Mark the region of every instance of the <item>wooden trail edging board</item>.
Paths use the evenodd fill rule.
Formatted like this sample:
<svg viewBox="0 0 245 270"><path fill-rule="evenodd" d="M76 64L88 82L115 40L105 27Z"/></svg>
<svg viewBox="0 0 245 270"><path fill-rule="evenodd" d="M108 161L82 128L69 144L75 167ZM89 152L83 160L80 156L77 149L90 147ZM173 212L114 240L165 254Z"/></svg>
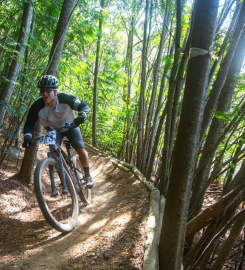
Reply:
<svg viewBox="0 0 245 270"><path fill-rule="evenodd" d="M119 168L127 172L133 172L136 177L145 185L150 192L150 203L147 224L146 232L147 234L147 238L145 244L145 248L143 268L145 270L159 270L159 265L158 248L160 237L162 223L166 200L164 196L160 196L160 192L151 182L147 181L145 177L142 174L136 167L131 164L126 163L109 156L111 158L111 162ZM102 155L104 156L107 154L102 153L97 149L89 144L85 143L86 148L90 151L100 156Z"/></svg>

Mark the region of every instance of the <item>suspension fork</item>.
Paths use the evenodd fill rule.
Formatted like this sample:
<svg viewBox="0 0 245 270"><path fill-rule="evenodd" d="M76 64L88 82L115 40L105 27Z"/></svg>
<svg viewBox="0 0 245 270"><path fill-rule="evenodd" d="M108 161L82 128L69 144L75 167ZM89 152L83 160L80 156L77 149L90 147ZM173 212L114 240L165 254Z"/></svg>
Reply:
<svg viewBox="0 0 245 270"><path fill-rule="evenodd" d="M63 190L62 193L64 194L68 194L68 193L65 176L64 167L63 157L61 151L61 149L60 148L56 149L58 148L51 150L54 154L55 152L55 156L58 162L58 168L59 168L58 172L60 177L62 186L63 186ZM57 191L56 190L54 177L53 166L50 166L49 164L49 170L51 182L52 191L52 195L50 196L55 196L57 195ZM53 156L49 151L48 153L48 157L52 157Z"/></svg>
<svg viewBox="0 0 245 270"><path fill-rule="evenodd" d="M51 182L51 188L52 192L51 197L53 197L57 195L57 190L56 192L55 184L54 175L53 166L49 165L49 171ZM49 151L47 154L48 157L51 157L51 153Z"/></svg>
<svg viewBox="0 0 245 270"><path fill-rule="evenodd" d="M61 172L61 175L60 175L63 188L63 189L62 193L64 194L68 194L68 192L66 182L64 168L64 164L63 159L64 159L62 155L61 150L60 148L57 149L58 153L58 158L57 156L58 160L59 168Z"/></svg>

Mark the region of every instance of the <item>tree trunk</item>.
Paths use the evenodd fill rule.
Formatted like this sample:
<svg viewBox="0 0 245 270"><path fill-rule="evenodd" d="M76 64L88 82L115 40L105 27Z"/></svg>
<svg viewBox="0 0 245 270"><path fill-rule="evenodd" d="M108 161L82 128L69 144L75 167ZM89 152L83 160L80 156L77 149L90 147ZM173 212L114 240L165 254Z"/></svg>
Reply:
<svg viewBox="0 0 245 270"><path fill-rule="evenodd" d="M210 71L209 78L209 82L207 87L209 86L212 80L216 70L225 51L227 46L231 39L235 24L236 24L238 15L241 8L241 4L238 0L237 3L236 9L233 15L232 20L230 24L223 42L221 46L220 50L217 55L218 59L215 59L215 60L212 67Z"/></svg>
<svg viewBox="0 0 245 270"><path fill-rule="evenodd" d="M146 0L145 16L144 29L143 44L142 55L141 76L140 95L139 112L138 133L137 157L137 169L141 169L142 154L143 148L143 139L144 129L144 125L145 97L146 77L146 71L147 51L147 36L148 22L149 4L149 0Z"/></svg>
<svg viewBox="0 0 245 270"><path fill-rule="evenodd" d="M149 147L149 142L148 137L150 136L151 124L154 110L154 106L155 104L158 85L159 78L159 74L162 56L167 32L167 27L168 29L170 15L169 10L169 6L170 2L171 1L167 0L166 5L164 19L161 37L157 57L153 69L154 67L153 74L153 85L151 95L150 105L149 103L147 118L145 132L145 144L147 144L145 148L144 157L143 161L145 165L146 162L147 154L149 150L148 145ZM143 168L145 167L144 165Z"/></svg>
<svg viewBox="0 0 245 270"><path fill-rule="evenodd" d="M172 107L174 95L174 93L176 86L176 75L178 67L178 64L180 52L181 25L181 1L177 0L177 6L176 11L177 9L176 20L177 20L176 25L175 48L174 61L173 66L171 72L169 83L168 95L166 107L166 119L164 137L164 146L162 152L162 162L160 176L160 182L159 186L160 192L165 196L168 188L169 176L169 169L171 153L170 152L171 147L170 146L170 137L172 114Z"/></svg>
<svg viewBox="0 0 245 270"><path fill-rule="evenodd" d="M207 155L211 152L213 153L209 158L208 162L206 164L195 177L193 183L193 191L191 201L190 214L190 218L194 217L199 211L203 202L204 194L206 188L206 184L214 155L216 150L215 147L217 141L221 133L223 126L224 120L214 117L209 131L200 161L200 163L205 159ZM239 74L242 66L243 61L245 57L245 50L244 46L245 40L245 28L244 28L232 61L224 86L220 95L219 102L216 110L223 112L228 112L229 108L234 91L234 83L236 84L237 81L236 74Z"/></svg>
<svg viewBox="0 0 245 270"><path fill-rule="evenodd" d="M33 146L35 147L25 149L24 157L23 158L21 167L19 172L17 175L17 176L21 182L28 184L30 184L32 179L33 171L35 164L36 157L38 149L38 145ZM39 137L42 132L42 127L40 123L38 121L34 127L33 138Z"/></svg>
<svg viewBox="0 0 245 270"><path fill-rule="evenodd" d="M244 25L245 20L244 11L245 7L245 3L244 1L241 9L235 31L233 35L233 38L227 53L222 64L216 80L213 87L211 97L208 102L207 106L206 106L201 130L200 141L201 142L204 136L212 117L212 110L215 110L218 102L219 96L227 76L230 65L237 46L239 40L241 35L242 29Z"/></svg>
<svg viewBox="0 0 245 270"><path fill-rule="evenodd" d="M229 193L223 197L218 201L208 208L207 208L200 213L195 217L187 223L185 236L186 238L187 239L204 228L205 227L206 227L213 222L220 216L222 216L230 204L231 205L234 201L234 200L238 198L239 193L243 192L243 190L245 187L245 182L243 182L235 188ZM245 174L245 170L243 170L243 172L239 175L244 178ZM244 198L240 196L240 201L238 201L238 204L242 202Z"/></svg>
<svg viewBox="0 0 245 270"><path fill-rule="evenodd" d="M232 161L229 172L228 171L228 175L224 188L225 193L231 183L235 172L236 166L238 162L238 156L236 159ZM236 156L241 150L244 143L245 133L244 133L242 137L239 141L238 146L236 149L234 156Z"/></svg>
<svg viewBox="0 0 245 270"><path fill-rule="evenodd" d="M179 105L179 101L183 85L184 78L183 78L189 54L190 38L191 37L188 37L187 44L182 57L179 68L176 81L176 89L173 103L172 116L171 124L170 139L170 148L169 146L170 151L170 155L169 159L171 160L172 152L174 143L174 139L175 137L177 120L179 109L178 110Z"/></svg>
<svg viewBox="0 0 245 270"><path fill-rule="evenodd" d="M225 242L222 248L219 252L218 257L212 267L211 270L222 270L225 263L234 245L236 240L239 236L244 225L245 221L245 214L243 214L235 221L233 226L230 232L229 236Z"/></svg>
<svg viewBox="0 0 245 270"><path fill-rule="evenodd" d="M163 221L159 247L160 269L166 269L177 270L181 269L184 241L185 230L189 203L191 180L193 176L194 167L197 150L198 137L201 125L201 119L203 114L205 97L205 88L208 77L210 65L210 58L207 54L190 58L188 65L186 83L180 121L179 128L174 151L172 167L170 177L168 193ZM213 42L214 37L216 20L219 4L219 0L197 0L195 8L191 41L191 46L208 50Z"/></svg>
<svg viewBox="0 0 245 270"><path fill-rule="evenodd" d="M126 149L125 160L128 164L129 162L130 143L129 145L130 138L130 118L129 111L131 94L132 82L132 75L133 55L133 48L134 32L134 28L135 20L133 16L131 23L131 29L129 33L128 42L128 47L127 62L128 60L127 68L128 86L127 101L127 106L126 129Z"/></svg>
<svg viewBox="0 0 245 270"><path fill-rule="evenodd" d="M25 1L20 32L18 40L18 45L16 46L16 50L17 52L13 58L7 78L8 81L5 84L0 97L0 101L4 103L4 105L0 105L0 123L2 123L5 115L6 110L6 106L8 106L16 82L18 77L23 57L26 47L30 31L31 22L33 13L33 0L26 2Z"/></svg>
<svg viewBox="0 0 245 270"><path fill-rule="evenodd" d="M223 25L225 20L226 20L227 16L229 13L235 1L238 1L236 0L230 0L232 1L225 2L225 5L224 3L223 8L220 14L219 20L218 20L217 24L216 33L218 33Z"/></svg>
<svg viewBox="0 0 245 270"><path fill-rule="evenodd" d="M149 163L149 169L147 173L147 179L150 179L151 174L153 169L154 159L155 161L155 156L156 154L159 141L162 132L162 128L166 115L166 107L165 107L160 118L160 119L157 130L155 138L154 146L153 147L152 152Z"/></svg>
<svg viewBox="0 0 245 270"><path fill-rule="evenodd" d="M93 146L97 148L98 147L97 142L97 132L96 128L97 124L97 99L98 83L99 65L100 49L102 33L103 16L103 12L102 10L104 6L104 0L101 0L101 9L100 13L98 34L97 45L96 54L95 71L94 82L93 101L93 110L92 129L92 138Z"/></svg>
<svg viewBox="0 0 245 270"><path fill-rule="evenodd" d="M64 0L60 15L55 34L51 50L48 64L46 69L44 73L48 75L52 75L57 76L58 71L61 57L62 57L63 48L67 31L68 29L70 19L72 14L74 10L73 8L74 6L75 0Z"/></svg>
<svg viewBox="0 0 245 270"><path fill-rule="evenodd" d="M158 98L158 102L154 119L153 123L153 127L152 129L150 138L149 143L147 162L146 179L150 179L151 174L153 167L154 160L160 137L163 124L166 114L166 106L165 106L163 115L160 120L158 125L159 116L163 101L165 87L166 85L166 77L170 68L170 62L169 62L165 65L164 69ZM173 42L168 56L172 56L175 47L175 43Z"/></svg>
<svg viewBox="0 0 245 270"><path fill-rule="evenodd" d="M55 33L52 49L50 53L49 59L49 63L44 74L55 75L59 72L58 71L59 65L61 56L62 56L62 51L60 51L61 47L63 49L64 42L65 40L65 36L67 32L67 28L72 14L75 0L64 0L64 1L59 19L56 30L57 34ZM29 149L26 149L22 163L19 175L23 182L27 183L30 179L33 169L35 161L37 151L37 147L33 147ZM36 124L36 130L34 136L37 137L41 136L42 129ZM68 8L69 12L66 12ZM64 34L61 32L64 31ZM31 156L31 159L28 157ZM51 62L54 61L54 63Z"/></svg>

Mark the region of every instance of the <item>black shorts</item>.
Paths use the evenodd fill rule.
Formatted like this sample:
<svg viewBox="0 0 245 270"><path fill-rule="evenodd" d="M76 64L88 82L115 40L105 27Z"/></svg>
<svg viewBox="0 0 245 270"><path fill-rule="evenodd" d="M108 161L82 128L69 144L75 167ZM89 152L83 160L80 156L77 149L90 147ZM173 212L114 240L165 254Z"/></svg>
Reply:
<svg viewBox="0 0 245 270"><path fill-rule="evenodd" d="M64 137L68 137L66 138L71 142L74 149L77 150L81 148L85 148L84 142L79 128L77 127L75 128L61 133L57 133L56 136L56 140L61 146L61 143Z"/></svg>

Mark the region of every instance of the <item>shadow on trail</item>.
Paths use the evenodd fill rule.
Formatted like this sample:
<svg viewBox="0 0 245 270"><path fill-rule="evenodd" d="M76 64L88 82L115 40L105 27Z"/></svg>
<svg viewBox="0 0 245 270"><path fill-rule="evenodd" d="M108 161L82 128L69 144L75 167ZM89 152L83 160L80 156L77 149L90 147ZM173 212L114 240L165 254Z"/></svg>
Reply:
<svg viewBox="0 0 245 270"><path fill-rule="evenodd" d="M109 158L103 158L103 163L101 158L92 156L92 175L95 182L93 201L92 205L88 207L83 207L80 203L80 216L79 223L76 229L69 234L59 234L48 225L45 220L29 222L22 222L5 216L2 223L0 219L0 231L3 224L7 223L9 230L9 234L15 234L19 232L22 236L10 239L15 239L16 249L11 249L4 251L0 250L0 258L12 252L22 252L32 250L38 247L43 247L43 249L33 254L31 258L27 258L23 260L17 260L13 263L19 265L19 269L39 269L40 262L42 262L43 269L85 269L141 269L143 265L140 265L144 251L143 243L144 237L144 233L143 224L148 214L149 194L146 189L132 174L123 172L118 169L113 165L108 166ZM2 269L11 269L13 262L2 265ZM52 230L54 231L55 237L49 238ZM52 260L52 256L57 256L57 260ZM3 240L0 237L0 244Z"/></svg>

